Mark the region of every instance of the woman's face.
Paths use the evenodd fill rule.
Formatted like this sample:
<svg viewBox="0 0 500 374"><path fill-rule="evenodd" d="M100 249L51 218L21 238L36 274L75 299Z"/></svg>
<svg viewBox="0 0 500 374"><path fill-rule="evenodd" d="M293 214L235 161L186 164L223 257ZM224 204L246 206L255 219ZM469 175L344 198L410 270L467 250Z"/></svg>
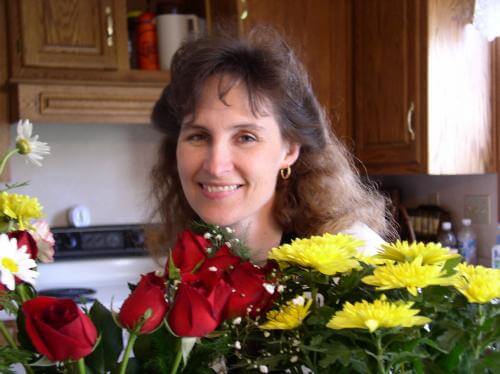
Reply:
<svg viewBox="0 0 500 374"><path fill-rule="evenodd" d="M272 221L272 207L279 170L292 164L298 157L300 147L296 144L290 144L282 138L278 124L269 107L263 107L265 113L256 117L252 114L245 86L236 84L226 95L224 99L227 105L220 101L218 94L219 77L212 77L205 85L194 118L190 115L184 119L178 140L176 154L178 171L183 190L188 202L200 218L206 222L223 226L246 227L257 220L261 223Z"/></svg>

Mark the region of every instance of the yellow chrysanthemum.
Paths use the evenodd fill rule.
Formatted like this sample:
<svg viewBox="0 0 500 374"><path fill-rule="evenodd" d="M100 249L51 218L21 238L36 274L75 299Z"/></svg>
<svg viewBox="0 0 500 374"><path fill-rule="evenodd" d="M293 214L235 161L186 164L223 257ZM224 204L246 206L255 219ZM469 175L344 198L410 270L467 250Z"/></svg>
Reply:
<svg viewBox="0 0 500 374"><path fill-rule="evenodd" d="M395 303L388 302L384 294L380 299L370 303L365 300L352 304L348 302L345 303L343 309L335 314L328 323L327 327L334 329L356 328L367 329L372 332L379 328L404 327L410 327L418 325L422 325L430 322L429 317L417 316L419 309L411 309L414 303L410 302L406 303L401 302Z"/></svg>
<svg viewBox="0 0 500 374"><path fill-rule="evenodd" d="M0 218L3 216L12 219L17 220L20 231L29 227L29 220L40 218L43 216L42 212L42 208L37 199L37 198L24 195L14 194L10 194L6 192L0 192Z"/></svg>
<svg viewBox="0 0 500 374"><path fill-rule="evenodd" d="M455 277L454 287L466 297L469 302L474 303L487 303L496 298L500 298L500 270L496 269L486 268L482 266L474 266L463 263L458 265L455 269L458 272Z"/></svg>
<svg viewBox="0 0 500 374"><path fill-rule="evenodd" d="M293 240L291 244L286 244L271 250L269 255L269 259L273 259L282 264L294 264L315 269L320 272L327 275L332 275L339 273L348 272L360 265L356 257L358 247L362 246L364 242L346 234L338 234L334 235L327 233L321 236L313 236L307 239L299 239Z"/></svg>
<svg viewBox="0 0 500 374"><path fill-rule="evenodd" d="M305 300L302 296L299 296L290 301L278 311L274 310L267 313L267 320L264 324L260 325L260 329L273 330L286 330L293 329L300 326L309 313L309 310L312 303L312 299Z"/></svg>
<svg viewBox="0 0 500 374"><path fill-rule="evenodd" d="M423 288L432 285L450 285L453 281L452 277L446 277L446 272L441 265L422 265L422 258L419 256L410 263L406 262L400 263L387 263L386 265L375 268L373 275L366 276L362 278L363 282L370 285L376 286L378 290L385 290L399 288L405 288L413 295L417 296L417 288Z"/></svg>
<svg viewBox="0 0 500 374"><path fill-rule="evenodd" d="M376 257L382 260L387 260L399 262L411 262L418 257L422 257L422 264L429 265L441 264L452 258L460 257L460 254L452 253L449 248L443 247L438 243L429 243L417 242L409 243L406 241L398 241L395 243L382 244L382 249Z"/></svg>

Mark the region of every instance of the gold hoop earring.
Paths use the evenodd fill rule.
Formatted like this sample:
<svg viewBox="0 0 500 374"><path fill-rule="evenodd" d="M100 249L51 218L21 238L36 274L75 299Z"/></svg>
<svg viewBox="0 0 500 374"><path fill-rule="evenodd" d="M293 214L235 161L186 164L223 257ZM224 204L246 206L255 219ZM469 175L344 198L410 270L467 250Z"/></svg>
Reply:
<svg viewBox="0 0 500 374"><path fill-rule="evenodd" d="M289 166L286 168L280 169L280 174L282 179L285 180L289 179L291 175L291 167Z"/></svg>

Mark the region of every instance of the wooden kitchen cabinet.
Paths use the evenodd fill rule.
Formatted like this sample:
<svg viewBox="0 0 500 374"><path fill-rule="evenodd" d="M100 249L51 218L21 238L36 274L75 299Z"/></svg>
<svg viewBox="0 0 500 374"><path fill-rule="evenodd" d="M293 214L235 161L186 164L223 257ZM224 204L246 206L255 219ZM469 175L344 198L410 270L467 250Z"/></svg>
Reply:
<svg viewBox="0 0 500 374"><path fill-rule="evenodd" d="M353 5L353 70L354 90L353 121L357 156L371 174L403 174L416 173L439 174L467 174L491 172L495 170L495 158L494 129L492 117L492 102L491 45L468 25L472 19L473 1L441 0L354 0Z"/></svg>
<svg viewBox="0 0 500 374"><path fill-rule="evenodd" d="M123 18L124 9L120 7L120 2L113 0L82 0L78 1L30 0L18 0L18 7L12 10L17 12L20 21L19 25L22 31L19 38L23 67L89 68L117 70L119 66L118 46L125 42L119 38L126 38L126 35L114 32L117 22L116 16Z"/></svg>
<svg viewBox="0 0 500 374"><path fill-rule="evenodd" d="M350 26L351 9L350 0L219 0L211 2L210 7L211 18L215 23L223 21L228 22L233 26L234 31L243 34L260 24L270 25L280 32L295 51L309 72L313 87L321 103L330 115L333 127L338 136L342 138L352 147L352 129L350 117L352 104L351 59L349 51L351 33Z"/></svg>

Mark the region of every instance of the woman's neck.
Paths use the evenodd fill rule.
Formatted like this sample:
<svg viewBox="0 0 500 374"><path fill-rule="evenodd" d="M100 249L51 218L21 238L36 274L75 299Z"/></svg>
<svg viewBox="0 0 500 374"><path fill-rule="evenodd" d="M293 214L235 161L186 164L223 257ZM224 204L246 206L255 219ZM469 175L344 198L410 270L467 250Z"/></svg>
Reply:
<svg viewBox="0 0 500 374"><path fill-rule="evenodd" d="M268 253L273 247L277 247L280 243L283 231L273 219L272 222L255 221L233 227L235 231L236 237L240 238L250 251L250 258L255 264L264 263L267 259Z"/></svg>

